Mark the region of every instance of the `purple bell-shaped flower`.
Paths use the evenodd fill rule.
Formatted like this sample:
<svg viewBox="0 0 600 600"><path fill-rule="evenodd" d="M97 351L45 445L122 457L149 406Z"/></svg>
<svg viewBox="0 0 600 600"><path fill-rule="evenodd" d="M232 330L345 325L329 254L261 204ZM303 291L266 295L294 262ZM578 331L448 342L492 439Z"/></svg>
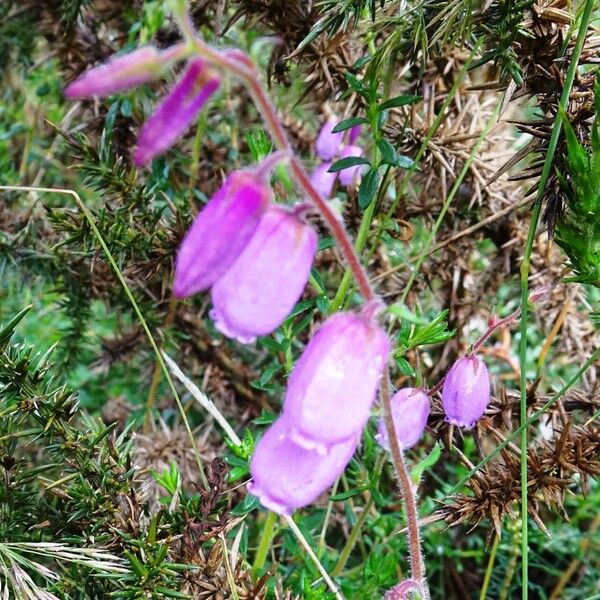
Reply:
<svg viewBox="0 0 600 600"><path fill-rule="evenodd" d="M407 449L415 445L421 437L426 425L430 410L430 403L427 394L416 388L403 388L394 394L391 400L392 415L397 436L401 449ZM390 450L389 440L384 420L380 418L376 439L383 448Z"/></svg>
<svg viewBox="0 0 600 600"><path fill-rule="evenodd" d="M458 359L450 369L445 378L442 393L442 403L446 416L446 421L452 424L463 427L471 428L484 413L490 401L490 382L487 367L475 354Z"/></svg>
<svg viewBox="0 0 600 600"><path fill-rule="evenodd" d="M147 165L154 158L169 149L185 132L198 115L202 108L219 87L221 79L217 72L207 66L203 60L198 57L189 61L188 65L183 75L159 105L155 112L143 126L140 133L134 159L137 166Z"/></svg>
<svg viewBox="0 0 600 600"><path fill-rule="evenodd" d="M359 434L338 444L330 446L325 456L315 450L307 449L294 442L290 437L290 421L284 417L280 417L267 431L259 441L251 460L250 469L253 480L248 486L249 492L258 497L263 506L279 514L290 515L293 510L311 504L343 473L357 446Z"/></svg>
<svg viewBox="0 0 600 600"><path fill-rule="evenodd" d="M271 189L262 176L257 176L251 171L234 171L227 178L225 182L197 216L181 245L177 257L175 273L174 292L177 297L185 297L209 288L229 269L238 258L255 232L260 219L270 203L272 196Z"/></svg>
<svg viewBox="0 0 600 600"><path fill-rule="evenodd" d="M252 342L257 336L266 335L275 330L289 314L301 295L307 282L317 246L317 236L314 230L297 216L283 207L272 205L263 215L255 232L240 256L214 285L212 289L213 310L211 314L216 326L222 333L243 343Z"/></svg>
<svg viewBox="0 0 600 600"><path fill-rule="evenodd" d="M309 449L314 448L325 454L330 446L358 436L367 420L375 397L381 375L389 356L390 344L388 337L378 324L359 314L340 312L327 319L306 347L290 376L284 403L284 414L290 423L292 440Z"/></svg>

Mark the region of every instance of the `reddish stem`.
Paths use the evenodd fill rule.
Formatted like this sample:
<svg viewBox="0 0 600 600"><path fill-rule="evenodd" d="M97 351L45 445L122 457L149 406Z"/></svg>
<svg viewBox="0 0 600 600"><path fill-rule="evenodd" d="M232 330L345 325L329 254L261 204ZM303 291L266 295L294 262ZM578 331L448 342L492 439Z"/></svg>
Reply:
<svg viewBox="0 0 600 600"><path fill-rule="evenodd" d="M258 74L255 68L251 63L233 55L221 52L205 44L197 35L190 21L188 17L181 25L185 33L193 43L199 54L214 64L221 67L242 79L247 86L256 105L261 113L277 147L282 151L289 153L291 172L293 177L306 196L314 205L322 216L337 242L353 274L364 300L368 302L376 297L370 283L366 272L343 225L324 199L318 193L310 181L308 174L295 154L284 129L277 116L276 110L269 97L258 81Z"/></svg>
<svg viewBox="0 0 600 600"><path fill-rule="evenodd" d="M408 532L411 578L421 586L424 598L429 600L429 592L425 575L425 567L422 555L416 498L411 480L397 436L391 406L391 394L389 372L390 368L386 367L381 381L380 392L383 411L383 417L390 446L390 450L405 506Z"/></svg>

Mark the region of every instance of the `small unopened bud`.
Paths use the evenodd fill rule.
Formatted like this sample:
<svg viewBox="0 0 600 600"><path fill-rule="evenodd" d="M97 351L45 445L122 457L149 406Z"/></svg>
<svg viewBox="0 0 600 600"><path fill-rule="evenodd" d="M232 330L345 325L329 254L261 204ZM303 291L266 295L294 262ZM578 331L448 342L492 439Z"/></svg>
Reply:
<svg viewBox="0 0 600 600"><path fill-rule="evenodd" d="M243 343L252 342L258 336L267 335L276 329L288 315L301 295L307 282L317 246L317 236L313 229L294 214L282 207L273 205L264 213L254 234L239 257L212 288L213 309L211 314L216 326L222 333Z"/></svg>
<svg viewBox="0 0 600 600"><path fill-rule="evenodd" d="M429 397L422 390L414 388L405 388L398 391L391 399L391 406L395 430L401 449L408 449L417 443L421 437L426 425L430 410ZM390 446L384 419L381 419L378 426L378 433L375 437L381 446L389 451Z"/></svg>
<svg viewBox="0 0 600 600"><path fill-rule="evenodd" d="M412 579L408 579L401 582L386 592L383 600L406 600L410 599L415 600L422 598L422 587L418 582Z"/></svg>
<svg viewBox="0 0 600 600"><path fill-rule="evenodd" d="M202 108L219 87L221 79L217 72L207 66L202 59L196 58L189 61L188 65L183 75L159 105L154 113L142 128L139 137L134 159L137 166L147 165L154 158L167 150L181 137L196 118Z"/></svg>
<svg viewBox="0 0 600 600"><path fill-rule="evenodd" d="M461 427L472 427L484 413L490 401L490 382L487 367L476 355L462 357L457 360L446 375L442 392L442 403L446 416L446 421Z"/></svg>

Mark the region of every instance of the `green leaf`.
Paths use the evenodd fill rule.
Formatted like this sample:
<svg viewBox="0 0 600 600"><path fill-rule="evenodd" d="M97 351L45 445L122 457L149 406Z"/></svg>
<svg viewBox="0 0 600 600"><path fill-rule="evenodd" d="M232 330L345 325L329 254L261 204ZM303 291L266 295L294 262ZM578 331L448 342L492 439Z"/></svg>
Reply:
<svg viewBox="0 0 600 600"><path fill-rule="evenodd" d="M370 162L366 158L357 156L351 156L344 158L337 161L328 169L328 172L333 173L352 167L365 164L370 165Z"/></svg>
<svg viewBox="0 0 600 600"><path fill-rule="evenodd" d="M383 161L385 164L395 165L398 158L397 152L396 151L390 142L382 138L376 143L382 155Z"/></svg>
<svg viewBox="0 0 600 600"><path fill-rule="evenodd" d="M411 472L411 478L416 486L419 482L423 473L427 470L434 466L441 456L441 452L443 445L439 440L432 449L428 456L426 457L414 466Z"/></svg>
<svg viewBox="0 0 600 600"><path fill-rule="evenodd" d="M369 94L367 88L363 84L363 83L359 81L357 77L351 73L347 72L346 71L345 76L348 83L353 90L360 95L368 99Z"/></svg>
<svg viewBox="0 0 600 600"><path fill-rule="evenodd" d="M370 122L364 117L353 117L344 120L337 124L332 130L333 133L341 132L351 128L357 125L366 124Z"/></svg>
<svg viewBox="0 0 600 600"><path fill-rule="evenodd" d="M400 95L384 102L378 106L378 111L383 111L392 108L399 107L416 103L422 100L422 96L416 95Z"/></svg>
<svg viewBox="0 0 600 600"><path fill-rule="evenodd" d="M395 361L398 368L401 373L406 376L413 377L416 375L415 371L405 358L401 356L397 356L399 357L395 357Z"/></svg>
<svg viewBox="0 0 600 600"><path fill-rule="evenodd" d="M360 208L364 210L368 207L375 197L379 184L379 174L377 170L373 168L366 173L361 182L358 193L358 203Z"/></svg>
<svg viewBox="0 0 600 600"><path fill-rule="evenodd" d="M18 324L25 316L34 305L30 304L23 309L1 330L0 331L0 348L3 348L13 335L15 328Z"/></svg>
<svg viewBox="0 0 600 600"><path fill-rule="evenodd" d="M330 496L330 501L340 501L348 499L361 493L369 487L362 487L358 488Z"/></svg>
<svg viewBox="0 0 600 600"><path fill-rule="evenodd" d="M243 501L238 504L231 512L232 515L237 516L242 516L250 512L259 506L260 503L258 498L250 494L247 494Z"/></svg>
<svg viewBox="0 0 600 600"><path fill-rule="evenodd" d="M399 302L393 304L388 307L388 312L404 321L408 321L414 324L419 325L427 324L429 322L425 318L412 312L404 303Z"/></svg>
<svg viewBox="0 0 600 600"><path fill-rule="evenodd" d="M409 157L404 155L397 155L394 165L400 168L407 169L413 169L419 171L421 170L419 166Z"/></svg>

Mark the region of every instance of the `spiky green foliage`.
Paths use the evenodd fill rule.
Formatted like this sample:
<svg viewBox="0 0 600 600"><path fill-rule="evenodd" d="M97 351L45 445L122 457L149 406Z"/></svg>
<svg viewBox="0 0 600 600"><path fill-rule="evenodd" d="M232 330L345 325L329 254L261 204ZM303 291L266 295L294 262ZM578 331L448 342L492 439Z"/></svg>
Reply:
<svg viewBox="0 0 600 600"><path fill-rule="evenodd" d="M597 77L595 85L595 105L596 117L591 128L591 149L584 146L578 139L567 118L563 116L563 122L567 145L567 153L565 157L566 173L557 172L562 187L569 199L568 207L564 215L559 221L556 228L556 240L568 256L574 275L570 280L600 287L600 126L598 121L600 113L600 78Z"/></svg>

